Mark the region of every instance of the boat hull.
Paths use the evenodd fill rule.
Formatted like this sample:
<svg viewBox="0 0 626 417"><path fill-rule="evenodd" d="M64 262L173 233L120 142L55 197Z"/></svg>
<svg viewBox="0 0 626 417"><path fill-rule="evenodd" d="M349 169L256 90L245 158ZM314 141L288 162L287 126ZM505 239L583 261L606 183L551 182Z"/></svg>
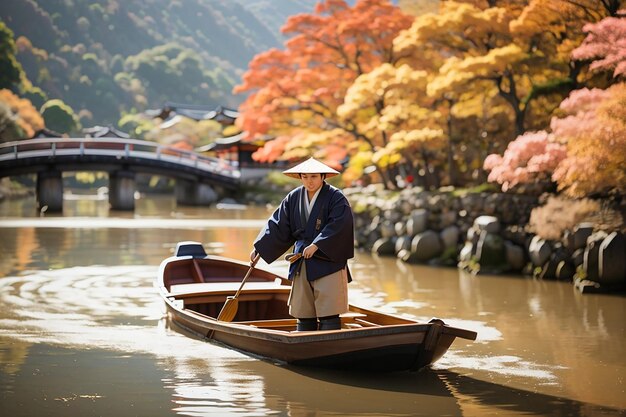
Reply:
<svg viewBox="0 0 626 417"><path fill-rule="evenodd" d="M295 332L296 320L288 316L286 301L289 291L289 281L266 271L257 271L248 288L244 287L239 296L239 310L233 322L220 321L216 318L228 295L232 294L238 276L242 276L247 269L245 264L224 258L201 256L177 256L165 260L161 265L157 285L165 303L170 321L200 336L253 355L288 364L341 369L386 371L417 370L434 362L445 353L457 337L473 340L476 336L475 332L448 326L438 319L423 323L350 305L350 312L341 316L342 330Z"/></svg>

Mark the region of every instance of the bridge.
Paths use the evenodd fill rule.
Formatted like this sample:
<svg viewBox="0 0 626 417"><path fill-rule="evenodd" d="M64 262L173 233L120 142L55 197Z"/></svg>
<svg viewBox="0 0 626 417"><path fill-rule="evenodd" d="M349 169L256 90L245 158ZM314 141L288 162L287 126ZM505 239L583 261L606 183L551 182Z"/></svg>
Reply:
<svg viewBox="0 0 626 417"><path fill-rule="evenodd" d="M176 180L176 198L178 203L190 205L207 205L215 201L219 193L238 188L241 174L238 167L228 161L204 156L195 152L183 150L149 141L104 137L102 138L45 138L16 141L0 144L0 178L4 177L27 174L37 174L36 195L39 208L47 207L47 211L62 211L63 189L62 173L68 171L103 171L109 174L109 200L112 210L134 210L135 180L135 173L145 173L173 178Z"/></svg>

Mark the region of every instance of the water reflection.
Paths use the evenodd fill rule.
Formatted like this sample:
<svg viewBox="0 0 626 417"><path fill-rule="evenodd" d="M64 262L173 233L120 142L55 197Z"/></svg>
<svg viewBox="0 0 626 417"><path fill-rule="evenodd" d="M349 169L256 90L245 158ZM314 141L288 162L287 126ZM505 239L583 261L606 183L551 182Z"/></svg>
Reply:
<svg viewBox="0 0 626 417"><path fill-rule="evenodd" d="M106 349L132 356L150 353L155 355L168 376L161 378L164 388L171 391L173 410L182 415L204 415L208 414L261 416L277 414L287 410L287 415L316 415L314 411L361 415L369 410L369 415L430 415L436 409L436 414L459 415L453 398L435 374L416 379L409 373L394 377L351 376L347 374L309 374L307 370L291 369L256 360L232 350L191 337L183 332L171 330L163 316L163 307L151 283L157 268L149 266L114 267L79 267L48 271L34 271L19 277L7 277L0 280L0 299L6 307L5 314L0 321L0 339L19 341L8 345L8 359L15 367L3 369L6 374L15 375L20 373L19 364L25 362L30 347L43 344L81 351ZM93 391L82 390L74 396L67 394L56 398L72 402L88 398L107 400ZM419 412L414 408L417 401L427 401L428 406ZM62 359L55 359L54 363L65 365ZM355 387L357 380L369 381Z"/></svg>
<svg viewBox="0 0 626 417"><path fill-rule="evenodd" d="M448 371L440 371L439 375L445 382L446 386L455 397L464 415L469 416L498 415L517 416L535 415L548 416L569 416L573 417L592 416L624 416L624 410L616 408L602 406L549 395L538 392L534 392L506 387Z"/></svg>
<svg viewBox="0 0 626 417"><path fill-rule="evenodd" d="M505 276L474 276L452 269L436 269L358 253L351 265L355 279L350 288L350 300L355 304L418 319L442 318L448 323L478 331L477 342L456 341L445 356L429 372L388 377L317 372L273 365L189 336L167 326L160 301L151 285L158 265L179 240L200 240L210 252L245 260L258 228L252 225L265 215L265 210L230 211L172 208L171 204L157 199L131 214L108 213L109 217L57 217L0 218L0 324L0 405L11 404L10 415L68 415L68 409L82 415L109 414L103 405L111 405L121 416L134 409L145 415L200 415L227 410L231 415L364 415L451 415L529 414L540 415L624 415L623 377L626 373L624 323L626 304L624 297L576 293L570 285ZM64 202L74 216L86 209ZM286 266L277 262L271 268L284 274ZM39 398L44 391L49 401Z"/></svg>

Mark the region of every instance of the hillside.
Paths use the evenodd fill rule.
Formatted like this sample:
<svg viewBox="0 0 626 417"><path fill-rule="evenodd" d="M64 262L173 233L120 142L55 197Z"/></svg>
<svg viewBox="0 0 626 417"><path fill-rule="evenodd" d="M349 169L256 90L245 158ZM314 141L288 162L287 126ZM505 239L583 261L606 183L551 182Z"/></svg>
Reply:
<svg viewBox="0 0 626 417"><path fill-rule="evenodd" d="M5 0L0 3L0 19L15 33L17 57L30 81L44 93L28 96L37 107L47 99L60 98L71 106L85 124L115 123L123 113L158 107L165 101L171 101L214 106L220 105L237 106L242 99L230 94L253 55L273 47L281 47L283 36L277 31L289 15L312 11L315 0L246 1L194 0L177 1L165 0L141 0L97 2L93 0Z"/></svg>

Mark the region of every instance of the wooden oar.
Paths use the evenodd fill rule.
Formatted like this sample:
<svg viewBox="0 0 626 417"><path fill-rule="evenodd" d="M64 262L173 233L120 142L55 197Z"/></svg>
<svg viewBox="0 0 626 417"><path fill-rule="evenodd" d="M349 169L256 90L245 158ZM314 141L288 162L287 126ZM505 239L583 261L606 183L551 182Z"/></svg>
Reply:
<svg viewBox="0 0 626 417"><path fill-rule="evenodd" d="M222 308L216 320L222 321L231 322L237 314L238 308L238 297L247 279L251 273L260 258L260 254L257 254L255 258L253 259L247 272L243 279L239 288L234 296L228 296L225 303Z"/></svg>

